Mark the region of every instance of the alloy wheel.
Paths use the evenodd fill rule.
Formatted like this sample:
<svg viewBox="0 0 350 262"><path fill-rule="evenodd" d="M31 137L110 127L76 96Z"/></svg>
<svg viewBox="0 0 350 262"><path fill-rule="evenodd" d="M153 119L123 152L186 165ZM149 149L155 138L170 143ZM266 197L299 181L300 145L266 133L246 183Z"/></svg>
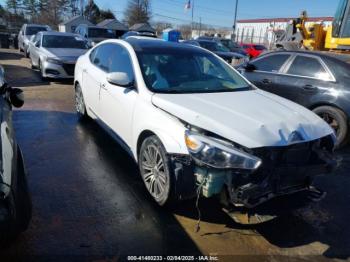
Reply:
<svg viewBox="0 0 350 262"><path fill-rule="evenodd" d="M158 199L162 198L168 186L169 181L164 165L163 159L159 150L158 147L153 144L149 144L142 153L141 166L143 172L141 172L144 181L147 189L154 198Z"/></svg>
<svg viewBox="0 0 350 262"><path fill-rule="evenodd" d="M75 96L75 104L76 110L79 114L84 115L85 113L85 106L83 98L82 92L80 88L81 87L77 87L76 89Z"/></svg>

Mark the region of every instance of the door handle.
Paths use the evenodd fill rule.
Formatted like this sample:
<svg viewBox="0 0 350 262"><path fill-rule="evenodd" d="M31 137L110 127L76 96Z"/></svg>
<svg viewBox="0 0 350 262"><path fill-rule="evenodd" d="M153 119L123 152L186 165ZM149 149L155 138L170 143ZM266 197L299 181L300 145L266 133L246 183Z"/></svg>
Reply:
<svg viewBox="0 0 350 262"><path fill-rule="evenodd" d="M317 87L314 86L310 84L306 84L308 85L304 85L303 88L304 90L311 91L317 90Z"/></svg>
<svg viewBox="0 0 350 262"><path fill-rule="evenodd" d="M87 69L83 69L83 73L87 73Z"/></svg>
<svg viewBox="0 0 350 262"><path fill-rule="evenodd" d="M100 88L106 90L107 90L107 89L105 84L100 84Z"/></svg>
<svg viewBox="0 0 350 262"><path fill-rule="evenodd" d="M263 79L262 82L264 84L270 84L273 82L269 79Z"/></svg>

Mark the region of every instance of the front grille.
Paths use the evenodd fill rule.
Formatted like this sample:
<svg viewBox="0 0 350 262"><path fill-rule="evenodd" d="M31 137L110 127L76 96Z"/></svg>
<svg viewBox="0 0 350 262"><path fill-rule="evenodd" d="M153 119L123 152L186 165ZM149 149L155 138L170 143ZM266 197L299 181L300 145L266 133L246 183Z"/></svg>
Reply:
<svg viewBox="0 0 350 262"><path fill-rule="evenodd" d="M75 64L72 64L64 63L63 66L64 69L69 76L73 76L74 74Z"/></svg>

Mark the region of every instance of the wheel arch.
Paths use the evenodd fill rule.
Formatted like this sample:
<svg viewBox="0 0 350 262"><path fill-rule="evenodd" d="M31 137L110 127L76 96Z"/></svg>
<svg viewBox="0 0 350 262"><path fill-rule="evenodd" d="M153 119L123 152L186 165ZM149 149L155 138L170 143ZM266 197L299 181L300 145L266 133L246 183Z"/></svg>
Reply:
<svg viewBox="0 0 350 262"><path fill-rule="evenodd" d="M327 102L322 101L324 102L319 102L311 105L309 108L309 109L313 111L315 109L322 106L328 106L333 107L341 111L346 115L348 123L349 121L349 117L348 113L339 106L333 103Z"/></svg>
<svg viewBox="0 0 350 262"><path fill-rule="evenodd" d="M164 147L167 153L184 153L181 149L181 145L171 136L165 132L163 132L160 130L156 130L144 129L138 136L137 143L136 141L136 146L135 159L139 160L138 159L138 158L143 141L147 138L153 135L157 136L160 140Z"/></svg>

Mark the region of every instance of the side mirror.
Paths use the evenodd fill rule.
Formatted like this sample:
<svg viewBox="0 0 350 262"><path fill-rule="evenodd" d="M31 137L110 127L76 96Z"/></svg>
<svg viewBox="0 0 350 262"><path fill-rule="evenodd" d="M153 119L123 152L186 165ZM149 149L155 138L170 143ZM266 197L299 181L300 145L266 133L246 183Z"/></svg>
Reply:
<svg viewBox="0 0 350 262"><path fill-rule="evenodd" d="M128 74L124 72L112 72L107 75L107 81L111 84L118 86L129 88L133 87L134 83L134 81L133 80L129 78Z"/></svg>
<svg viewBox="0 0 350 262"><path fill-rule="evenodd" d="M11 88L10 91L10 101L13 106L17 108L19 108L23 106L24 102L24 95L22 90L18 88Z"/></svg>
<svg viewBox="0 0 350 262"><path fill-rule="evenodd" d="M35 37L35 35L32 35L30 38L30 40L32 43Z"/></svg>
<svg viewBox="0 0 350 262"><path fill-rule="evenodd" d="M247 71L255 71L257 69L256 66L250 63L248 63L242 67Z"/></svg>
<svg viewBox="0 0 350 262"><path fill-rule="evenodd" d="M40 42L36 42L35 44L36 45L34 46L39 48L40 46Z"/></svg>

